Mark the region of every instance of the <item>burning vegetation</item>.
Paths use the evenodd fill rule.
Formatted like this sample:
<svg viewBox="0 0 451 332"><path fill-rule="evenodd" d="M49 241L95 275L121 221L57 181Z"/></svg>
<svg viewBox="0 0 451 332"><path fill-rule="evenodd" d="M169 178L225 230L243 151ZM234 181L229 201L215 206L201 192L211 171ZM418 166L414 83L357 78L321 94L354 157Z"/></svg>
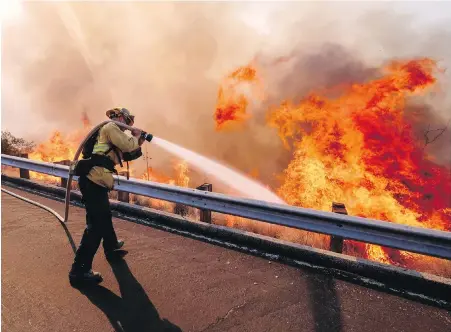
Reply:
<svg viewBox="0 0 451 332"><path fill-rule="evenodd" d="M359 84L352 84L330 91L319 93L312 92L298 102L287 100L277 107L270 107L267 113L267 125L276 129L286 149L291 151L292 157L281 177L281 184L276 192L289 204L319 210L330 211L332 202L344 202L351 215L446 231L451 231L451 177L449 168L435 164L424 148L429 143L417 139L408 120L408 97L425 95L436 82L434 75L438 70L436 62L426 58L402 62L396 60L384 68L384 76ZM346 241L346 252L385 263L411 267L421 256L401 251L353 241ZM328 248L329 237L310 233L284 230L282 236L304 243L310 242L319 247ZM232 217L227 220L228 225L242 224L243 220ZM231 119L220 119L217 126L237 120ZM227 105L227 109L238 109L232 104Z"/></svg>
<svg viewBox="0 0 451 332"><path fill-rule="evenodd" d="M54 131L48 141L37 145L35 149L29 154L29 158L36 160L55 163L70 160L72 160L81 142L88 133L92 126L87 114L83 111L81 119L83 127L68 134L65 134L59 131ZM30 178L56 184L59 182L59 178L34 172L30 172Z"/></svg>

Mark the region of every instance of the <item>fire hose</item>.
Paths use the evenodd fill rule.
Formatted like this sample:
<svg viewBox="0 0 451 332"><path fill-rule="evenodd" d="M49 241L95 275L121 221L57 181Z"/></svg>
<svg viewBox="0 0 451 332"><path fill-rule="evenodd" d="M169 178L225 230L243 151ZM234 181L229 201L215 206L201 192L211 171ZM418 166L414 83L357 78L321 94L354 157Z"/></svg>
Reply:
<svg viewBox="0 0 451 332"><path fill-rule="evenodd" d="M146 140L150 142L152 136L144 131L138 128L132 127L120 122L111 120L107 120L94 127L88 134L81 143L78 148L74 156L74 158L69 169L69 174L66 188L65 203L65 213L64 218L54 210L44 205L30 199L21 196L5 189L1 188L1 191L26 202L30 203L47 211L54 215L59 221L63 223L67 223L68 219L69 213L71 186L72 181L73 177L73 171L72 167L78 159L82 151L84 146L89 138L99 129L108 123L113 122L124 129L141 131L142 135Z"/></svg>
<svg viewBox="0 0 451 332"><path fill-rule="evenodd" d="M17 198L34 205L47 211L54 215L59 221L63 223L64 221L63 217L59 215L56 211L42 204L32 200L19 195L12 192L3 188L1 188L1 191L6 193L12 196Z"/></svg>

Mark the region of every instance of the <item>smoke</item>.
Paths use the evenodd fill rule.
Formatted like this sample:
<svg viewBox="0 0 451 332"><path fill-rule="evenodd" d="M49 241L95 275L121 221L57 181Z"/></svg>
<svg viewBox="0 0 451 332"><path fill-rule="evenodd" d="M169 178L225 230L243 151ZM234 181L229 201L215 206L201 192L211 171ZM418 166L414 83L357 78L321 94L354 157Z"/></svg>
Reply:
<svg viewBox="0 0 451 332"><path fill-rule="evenodd" d="M258 167L260 178L270 185L276 185L277 176L286 166L291 157L290 152L284 149L274 130L265 126L266 109L285 99L300 99L311 90L331 87L337 84L362 81L376 76L381 65L393 58L426 56L439 59L445 68L451 65L450 32L445 22L417 23L415 16L403 15L391 8L395 4L348 3L286 3L282 4L212 3L148 3L144 2L74 3L55 3L29 2L24 4L24 12L20 20L2 28L2 127L22 137L39 141L45 140L54 129L70 132L83 126L82 115L85 111L92 124L105 120L105 111L112 107L128 107L136 116L136 125L159 137L169 140L248 172ZM236 67L249 63L253 58L260 65L268 95L266 103L254 105L251 110L254 116L243 132L216 133L213 117L220 80ZM450 117L451 98L449 92L450 72L446 71L440 81L441 85L433 98L425 100L425 116L433 118L434 124L446 122ZM156 168L168 168L171 157L149 144L149 152L152 156L151 165ZM437 12L445 12L446 2L429 5ZM420 122L427 126L430 121L423 117ZM209 180L199 173L197 181ZM21 116L29 121L17 121Z"/></svg>

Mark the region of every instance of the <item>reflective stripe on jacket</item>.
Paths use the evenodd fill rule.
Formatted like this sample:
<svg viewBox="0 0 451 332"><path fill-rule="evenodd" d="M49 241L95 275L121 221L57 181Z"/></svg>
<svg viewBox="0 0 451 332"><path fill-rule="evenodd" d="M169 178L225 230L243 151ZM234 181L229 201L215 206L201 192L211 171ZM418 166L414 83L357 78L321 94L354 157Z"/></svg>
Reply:
<svg viewBox="0 0 451 332"><path fill-rule="evenodd" d="M98 141L95 145L92 153L95 154L104 154L110 149L111 145L107 143L98 143Z"/></svg>
<svg viewBox="0 0 451 332"><path fill-rule="evenodd" d="M100 129L98 138L93 150L93 154L99 154L103 155L114 145L119 151L119 158L112 149L107 155L114 163L116 165L120 163L120 158L122 158L122 152L131 152L139 148L138 139L128 135L124 132L114 123L110 122ZM92 168L87 177L93 182L109 189L113 189L114 181L112 172L102 167L95 166L97 167Z"/></svg>

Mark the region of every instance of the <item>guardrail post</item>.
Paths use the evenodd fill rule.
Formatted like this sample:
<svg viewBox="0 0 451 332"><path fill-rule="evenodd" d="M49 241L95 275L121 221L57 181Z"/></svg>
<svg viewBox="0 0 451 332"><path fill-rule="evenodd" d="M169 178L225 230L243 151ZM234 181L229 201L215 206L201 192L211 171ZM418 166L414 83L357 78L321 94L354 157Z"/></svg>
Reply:
<svg viewBox="0 0 451 332"><path fill-rule="evenodd" d="M30 179L30 174L28 169L19 169L20 178L29 179ZM28 160L28 154L20 154L21 159L22 158L27 158Z"/></svg>
<svg viewBox="0 0 451 332"><path fill-rule="evenodd" d="M69 166L71 165L71 161L69 160L61 160L63 161L55 162L55 164L57 164ZM66 188L67 186L67 181L69 181L65 178L60 178L60 185L61 187Z"/></svg>
<svg viewBox="0 0 451 332"><path fill-rule="evenodd" d="M179 215L184 216L188 214L188 207L185 205L178 203L176 203L174 209L174 213Z"/></svg>
<svg viewBox="0 0 451 332"><path fill-rule="evenodd" d="M342 253L343 251L343 238L338 236L331 236L330 245L330 250L337 253ZM345 205L342 203L333 202L332 205L332 212L346 215L348 214Z"/></svg>
<svg viewBox="0 0 451 332"><path fill-rule="evenodd" d="M211 210L206 210L200 209L200 221L211 224ZM195 189L212 192L212 184L206 183L203 184Z"/></svg>
<svg viewBox="0 0 451 332"><path fill-rule="evenodd" d="M174 207L174 213L179 215L183 216L187 215L189 211L189 207L186 205L180 203L176 203Z"/></svg>
<svg viewBox="0 0 451 332"><path fill-rule="evenodd" d="M123 202L129 203L130 201L130 196L128 192L121 191L117 191L118 193L118 201ZM128 179L129 177L129 173L126 171L122 171L118 173L120 174L119 175L126 177Z"/></svg>

